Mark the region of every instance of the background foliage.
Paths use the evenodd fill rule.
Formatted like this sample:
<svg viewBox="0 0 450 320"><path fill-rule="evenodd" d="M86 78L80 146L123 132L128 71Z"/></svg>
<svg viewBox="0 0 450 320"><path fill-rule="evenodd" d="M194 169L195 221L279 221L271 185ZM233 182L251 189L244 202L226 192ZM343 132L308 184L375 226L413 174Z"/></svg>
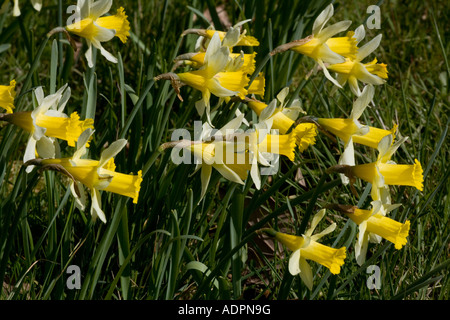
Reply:
<svg viewBox="0 0 450 320"><path fill-rule="evenodd" d="M366 184L356 183L354 192L341 184L337 175L327 175L324 170L335 163L343 147L320 133L316 144L297 156L294 164L284 159L279 174L266 178L263 189L255 190L250 178L243 188L225 181L215 171L205 197L199 204L200 176L193 174L194 165L174 165L170 160L170 152L158 152L159 145L170 140L171 132L177 128L193 129L193 121L198 119L194 105L201 93L187 87L181 88L184 102L179 101L168 81L153 82L153 76L170 71L176 55L194 51L196 35L179 36L187 28L206 28L210 18L219 31L250 17L254 20L244 27L262 43L257 49L257 65L266 75L265 101L269 102L285 85L291 88L290 98L300 97L307 114L324 117L347 117L353 98L347 86L331 97L332 84L316 71L312 60L290 51L265 61L267 54L278 45L309 35L314 18L330 1L277 1L273 0L199 1L115 1L114 7L124 6L130 20L132 35L124 46L117 38L104 46L120 59L118 64L109 63L99 54L94 69L89 69L84 58L85 43L81 40L75 53L62 33L47 39L47 32L67 21L66 7L73 2L49 0L38 14L26 0L21 0L22 16L12 18L11 9L0 15L0 84L7 84L14 78L17 82L16 110L32 110L31 89L43 85L46 95L68 82L72 92L66 112L78 111L82 116L95 118L96 133L89 150L91 158L96 159L108 144L123 136L130 143L116 158L117 171L127 173L143 170L144 177L138 204L120 196L104 192L101 199L109 223L93 222L89 214L76 209L66 179L52 172L26 174L21 166L27 134L12 126L0 123L0 280L3 284L1 299L383 299L448 299L449 229L448 145L447 141L449 105L448 86L449 29L445 1L381 1L381 30L367 30L366 41L382 32L383 40L375 53L378 61L388 64L389 78L386 85L376 88L375 106L366 111L361 120L374 126L389 128L398 122L400 135L411 137L395 155L396 162L413 163L415 157L423 164L425 180L423 193L411 188L393 188L394 200L404 205L393 213L397 220L411 219L409 243L399 252L386 242L371 246L366 264L360 267L355 262L352 245L357 232L355 224L330 209L326 218L338 223L337 231L323 240L329 245L349 247L346 262L340 274L335 276L314 263L315 279L312 293L287 271L287 255L279 245L256 233L259 228L269 226L295 233L306 226L309 216L330 202L369 206ZM335 2L335 20L351 19L353 30L368 18L366 1L350 2ZM370 291L366 286L366 267L372 264L378 265L382 273L382 289ZM82 276L81 290L69 290L66 286L68 265L79 265ZM234 116L233 108L220 107L215 122L218 128ZM376 155L373 150L357 147L357 162L371 161ZM257 117L241 105L250 121ZM74 152L61 143L64 155Z"/></svg>

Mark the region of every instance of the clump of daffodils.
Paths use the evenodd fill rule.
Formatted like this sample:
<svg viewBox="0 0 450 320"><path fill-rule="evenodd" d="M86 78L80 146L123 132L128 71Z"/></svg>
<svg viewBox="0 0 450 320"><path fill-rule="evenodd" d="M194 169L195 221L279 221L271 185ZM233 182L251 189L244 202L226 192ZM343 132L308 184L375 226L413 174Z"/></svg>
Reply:
<svg viewBox="0 0 450 320"><path fill-rule="evenodd" d="M201 99L195 102L195 107L202 122L201 131L197 137L166 142L160 146L159 151L171 149L171 159L178 165L195 164L194 174L199 171L201 186L198 203L206 197L211 178L216 173L220 174L220 183L245 185L260 190L266 187L261 175L276 175L280 169L280 159L284 158L288 166L300 162L308 148L313 148L320 133L336 137L340 151L336 165L326 170L327 174L338 173L343 184L353 186L357 179L371 185L370 208L359 207L348 204L327 204L328 208L337 211L358 225L358 234L354 244L354 255L357 265L365 263L370 243L391 242L396 250L401 250L408 242L410 220L398 221L391 213L400 208L401 204L392 203L391 186L409 186L423 192L423 170L420 162L397 164L392 158L407 137L398 137L397 123L388 129L371 126L360 119L376 98L376 87L384 84L388 78L387 65L375 59L366 60L381 44L381 34L360 46L365 37L365 31L362 25L352 31L348 31L352 22L347 20L330 24L335 8L330 4L316 17L309 37L281 44L268 54L268 58L289 50L313 59L333 86L332 93L348 84L350 91L355 97L347 117L329 118L306 114L299 97L290 96L290 87L281 88L274 99L265 103L265 77L263 73L255 74L256 58L259 41L242 27L252 20L243 20L224 32L213 28L185 30L181 36L198 35L194 52L183 53L175 58L173 69L157 76L153 80L169 80L182 103L184 99L181 87L187 86L201 93ZM33 111L17 111L15 107L16 81L12 80L8 85L0 85L0 106L6 113L0 113L0 120L19 127L29 134L23 160L28 173L38 166L40 170L56 170L70 179L70 190L80 211L88 207L86 188L90 196L90 214L106 224L107 216L102 208L102 192L109 192L130 198L137 204L143 179L142 172L128 174L117 172L114 158L129 142L123 138L110 144L100 155L99 160L89 159L88 147L95 131L93 119L81 119L76 111L69 115L63 112L71 95L71 88L66 84L55 93L46 96L42 87L33 88ZM291 251L288 262L288 270L293 276L298 275L310 291L313 287L314 277L309 260L324 266L333 274L339 274L347 256L347 248L329 246L318 240L337 229L334 222L320 233L313 233L325 215L326 209L320 209L310 222L310 227L302 234L290 234L278 231L276 227L262 230ZM116 37L124 44L130 35L130 23L123 7L109 15L114 0L78 0L75 20L61 29L85 39L88 48L84 54L90 68L94 67L93 48L97 48L108 61L117 63L117 58L105 49L102 44ZM226 105L236 107L232 120L216 129L216 116ZM355 154L355 148L372 148L378 153L376 158L358 164ZM76 148L71 157L61 157L59 140L64 141L69 148ZM19 0L14 0L14 16L20 15ZM39 11L43 1L32 0L33 7ZM246 54L240 47L252 48ZM217 97L218 103L214 106L212 96Z"/></svg>
<svg viewBox="0 0 450 320"><path fill-rule="evenodd" d="M254 81L250 84L250 77L254 70L255 60L255 54L233 53L233 47L245 43L248 45L258 45L257 41L251 41L247 39L254 39L240 33L240 24L231 28L226 33L213 30L196 30L196 33L207 39L201 47L203 51L192 53L183 54L175 59L178 65L180 61L185 62L192 67L189 71L177 73L169 72L155 77L155 80L165 79L170 80L180 99L183 100L180 94L180 86L187 85L197 90L202 93L202 99L196 102L195 106L200 116L206 113L206 118L209 124L212 124L211 115L211 95L221 98L221 101L228 101L233 97L239 97L243 99L249 94L264 95L265 80L262 74L258 75ZM188 30L183 34L194 33Z"/></svg>

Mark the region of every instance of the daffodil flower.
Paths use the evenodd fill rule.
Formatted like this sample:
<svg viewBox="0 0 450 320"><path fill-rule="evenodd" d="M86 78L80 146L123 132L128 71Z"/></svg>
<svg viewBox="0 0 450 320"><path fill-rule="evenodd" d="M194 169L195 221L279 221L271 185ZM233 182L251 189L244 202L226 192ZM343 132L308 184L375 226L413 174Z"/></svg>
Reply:
<svg viewBox="0 0 450 320"><path fill-rule="evenodd" d="M380 34L363 46L358 49L355 58L346 58L345 62L336 64L329 65L328 70L337 73L337 81L342 88L348 81L351 91L357 96L361 95L361 91L358 85L358 81L368 84L377 85L385 84L385 79L389 78L386 64L382 64L378 63L376 58L370 62L366 63L361 62L374 51L377 49L381 41L382 35ZM360 25L355 32L355 37L358 44L365 36L364 26Z"/></svg>
<svg viewBox="0 0 450 320"><path fill-rule="evenodd" d="M86 39L88 48L85 54L89 67L93 68L93 59L92 46L100 50L101 54L108 60L114 63L118 61L113 55L104 49L101 43L109 41L115 36L119 38L123 44L126 42L129 35L130 25L124 10L121 6L115 15L102 16L108 13L112 5L113 0L100 0L96 1L90 0L77 0L77 6L80 16L74 23L66 26L66 30Z"/></svg>
<svg viewBox="0 0 450 320"><path fill-rule="evenodd" d="M386 130L361 124L358 120L368 105L372 101L374 94L374 88L371 84L364 87L363 91L353 104L353 108L349 118L318 118L315 120L320 126L333 134L343 140L344 144L344 150L338 162L341 165L355 165L354 148L353 143L356 143L368 146L373 148L377 148L381 140L388 135L394 137L396 126L391 130ZM350 179L341 173L341 179L344 184L348 184Z"/></svg>
<svg viewBox="0 0 450 320"><path fill-rule="evenodd" d="M253 129L247 131L246 135L248 138L248 149L251 166L250 174L257 189L260 189L261 185L261 180L259 168L259 164L268 167L272 167L271 162L275 160L274 155L283 155L289 158L289 160L294 161L295 156L296 136L294 132L287 134L279 134L278 130L272 130L272 121L268 119L255 124Z"/></svg>
<svg viewBox="0 0 450 320"><path fill-rule="evenodd" d="M315 138L317 134L317 129L315 124L307 123L301 123L295 126L295 123L300 113L305 113L301 107L301 102L297 99L294 100L289 108L285 107L285 99L290 89L286 87L278 94L276 99L272 100L268 105L254 99L246 99L245 101L250 108L259 116L260 121L271 121L271 128L278 130L280 134L285 134L292 128L292 133L295 137L296 143L301 153L310 145L315 144Z"/></svg>
<svg viewBox="0 0 450 320"><path fill-rule="evenodd" d="M182 37L188 34L196 34L200 36L197 42L196 49L200 51L205 51L209 45L211 38L217 33L219 36L221 41L223 41L224 45L230 48L230 53L234 46L259 46L259 41L255 37L247 35L245 30L241 33L241 26L248 22L252 19L247 19L236 24L227 31L217 31L211 26L207 29L190 29L186 30L182 33Z"/></svg>
<svg viewBox="0 0 450 320"><path fill-rule="evenodd" d="M281 45L273 50L271 55L288 50L291 50L307 56L315 60L322 69L326 77L337 86L342 87L329 73L324 63L333 65L345 62L345 57L354 57L357 51L356 40L353 32L350 32L344 37L331 38L335 35L348 29L352 22L347 20L338 22L328 27L324 28L327 23L334 13L334 8L331 3L321 12L314 22L311 36L304 39L293 41L289 43Z"/></svg>
<svg viewBox="0 0 450 320"><path fill-rule="evenodd" d="M55 139L59 139L67 141L68 145L74 147L77 140L83 131L89 128L93 128L93 119L80 120L79 115L75 112L68 116L63 111L71 94L70 88L66 84L55 93L44 97L43 87L39 87L34 90L34 95L38 105L33 111L17 112L3 116L2 119L20 127L26 131L30 132L30 135L25 152L23 161L26 162L36 157L36 153L43 158L53 158L58 155L59 145ZM32 170L34 166L27 166L27 173Z"/></svg>
<svg viewBox="0 0 450 320"><path fill-rule="evenodd" d="M369 242L375 243L379 243L383 238L394 244L396 250L400 250L407 242L407 238L410 227L410 221L408 220L402 223L385 216L386 214L400 206L400 204L383 204L378 200L376 201L372 201L372 208L369 210L365 210L354 207L348 212L345 213L349 218L359 226L359 232L355 247L355 256L358 264L362 265L365 261L367 251Z"/></svg>
<svg viewBox="0 0 450 320"><path fill-rule="evenodd" d="M369 126L363 125L358 120L368 105L372 101L374 94L374 87L371 85L367 85L364 89L362 94L354 101L352 110L349 118L317 118L316 121L320 126L341 139L344 143L344 150L339 159L338 163L342 165L355 165L354 148L353 142L354 137L358 137L358 142L364 144L369 143L372 145L375 138L373 134L381 134L376 138L382 139L382 134L386 135L392 133L386 130L382 132L373 129L369 139L365 140L364 136L368 134L371 130ZM349 180L345 175L341 174L341 179L344 184L348 184Z"/></svg>
<svg viewBox="0 0 450 320"><path fill-rule="evenodd" d="M230 71L234 71L237 69L241 69L245 70L248 74L252 74L255 69L255 60L256 52L251 53L247 54L242 52L238 53L229 53L230 62L224 69ZM181 63L183 63L197 69L202 67L204 64L205 52L190 52L177 56L174 60L177 64L176 63L177 68ZM235 70L231 70L232 66ZM239 64L238 68L235 66Z"/></svg>
<svg viewBox="0 0 450 320"><path fill-rule="evenodd" d="M167 79L171 80L174 87L179 94L178 82L180 82L189 86L202 92L202 99L195 104L197 110L200 116L206 113L208 123L211 123L210 112L210 96L212 94L220 98L238 96L243 98L248 92L245 87L248 85L249 79L247 73L243 70L232 72L223 72L228 63L229 53L229 48L221 44L220 38L218 32L212 37L205 54L203 66L200 69L177 74L173 73L162 74L154 78L156 80L163 79Z"/></svg>
<svg viewBox="0 0 450 320"><path fill-rule="evenodd" d="M10 80L10 85L0 85L0 107L6 109L7 113L13 113L14 105L14 101L16 93L15 90L16 81L12 80L11 82Z"/></svg>
<svg viewBox="0 0 450 320"><path fill-rule="evenodd" d="M77 149L71 158L45 159L39 159L31 163L36 163L47 169L53 169L67 174L72 180L70 187L73 195L75 197L77 207L84 212L86 205L86 199L83 190L83 185L89 188L92 202L90 212L94 219L98 216L102 222L106 223L106 218L101 206L101 196L100 191L102 190L133 198L133 203L137 203L142 179L142 170L136 175L119 173L115 171L114 157L120 152L127 143L126 139L120 139L114 142L102 152L100 160L94 160L81 158L88 152L86 146L90 139L93 132L93 129L86 129L77 141Z"/></svg>
<svg viewBox="0 0 450 320"><path fill-rule="evenodd" d="M391 185L412 186L416 188L420 191L423 191L423 170L420 162L416 159L414 165L402 164L397 164L389 159L404 139L400 140L394 145L392 135L387 135L381 139L378 149L379 153L377 161L370 163L352 166L333 167L328 171L332 171L346 174L350 179L359 178L367 182L371 183L372 187L371 194L373 200L380 200L386 204L386 196L381 192L385 191L387 186Z"/></svg>
<svg viewBox="0 0 450 320"><path fill-rule="evenodd" d="M247 178L250 167L248 154L242 146L245 142L239 143L231 142L229 137L233 135L241 125L245 114L242 114L235 118L218 130L213 129L208 123L204 123L202 131L198 140L193 141L189 140L183 140L165 143L160 148L161 151L169 147L173 148L171 157L173 159L178 156L180 149L186 150L194 156L196 167L194 172L201 171L201 183L202 187L199 201L201 201L206 193L212 173L213 168L217 170L225 179L240 184L244 184L244 180Z"/></svg>
<svg viewBox="0 0 450 320"><path fill-rule="evenodd" d="M311 291L313 284L313 276L312 269L306 260L312 260L328 268L332 274L339 274L342 266L346 257L346 248L342 247L338 249L324 245L318 242L319 239L335 230L336 224L334 223L321 232L313 235L314 230L325 214L326 210L322 209L314 216L310 228L301 236L292 235L274 231L271 229L265 231L293 252L289 259L289 272L294 276L299 274L302 280Z"/></svg>

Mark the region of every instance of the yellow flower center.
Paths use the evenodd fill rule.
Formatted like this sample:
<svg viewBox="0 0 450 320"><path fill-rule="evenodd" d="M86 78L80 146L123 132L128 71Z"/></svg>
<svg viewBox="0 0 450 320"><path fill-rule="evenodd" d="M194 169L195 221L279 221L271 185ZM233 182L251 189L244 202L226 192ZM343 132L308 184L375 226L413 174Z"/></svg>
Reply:
<svg viewBox="0 0 450 320"><path fill-rule="evenodd" d="M81 122L79 116L75 111L68 118L64 118L54 117L43 115L39 115L36 120L36 124L41 127L46 128L46 136L53 137L67 141L69 146L74 147L78 139L82 132L89 128L93 128L93 119L87 119Z"/></svg>
<svg viewBox="0 0 450 320"><path fill-rule="evenodd" d="M351 74L353 70L356 62L350 59L346 58L346 61L342 63L333 64L328 66L327 69L334 72L341 74Z"/></svg>
<svg viewBox="0 0 450 320"><path fill-rule="evenodd" d="M317 129L316 125L311 123L300 123L292 131L296 138L296 144L298 147L300 152L302 152L310 145L314 145L316 141Z"/></svg>
<svg viewBox="0 0 450 320"><path fill-rule="evenodd" d="M371 216L367 222L367 231L378 235L387 240L394 243L396 249L401 249L407 242L407 237L409 232L410 226L410 222L408 219L404 224L384 216L380 214L376 214Z"/></svg>
<svg viewBox="0 0 450 320"><path fill-rule="evenodd" d="M0 107L1 107L7 110L7 113L12 113L14 108L14 99L16 95L15 89L16 81L12 79L9 86L0 86Z"/></svg>
<svg viewBox="0 0 450 320"><path fill-rule="evenodd" d="M380 78L387 79L388 77L387 65L382 63L377 64L377 60L376 58L371 62L363 65L366 67L367 71L371 73L372 74L379 76Z"/></svg>
<svg viewBox="0 0 450 320"><path fill-rule="evenodd" d="M126 43L127 39L130 34L129 32L130 28L130 24L128 20L127 21L127 16L123 7L120 7L117 11L116 15L101 17L96 20L97 25L104 28L108 29L112 29L116 30L116 36L120 39L122 43Z"/></svg>
<svg viewBox="0 0 450 320"><path fill-rule="evenodd" d="M379 165L380 174L383 175L386 184L391 185L399 185L412 186L417 188L418 190L423 191L423 170L421 165L419 161L415 159L415 165L404 165L383 163Z"/></svg>
<svg viewBox="0 0 450 320"><path fill-rule="evenodd" d="M338 249L327 246L312 240L311 239L308 246L300 249L301 251L300 255L303 258L314 261L328 268L332 274L339 274L341 267L344 263L346 256L346 248L342 247Z"/></svg>
<svg viewBox="0 0 450 320"><path fill-rule="evenodd" d="M248 93L257 95L264 96L265 88L265 80L264 75L265 74L261 73L253 80L248 89Z"/></svg>
<svg viewBox="0 0 450 320"><path fill-rule="evenodd" d="M218 80L221 86L229 90L233 91L238 92L238 96L243 99L248 93L248 90L244 88L248 85L249 81L247 74L242 71L237 71L235 72L219 72L214 78ZM261 83L260 81L256 83L254 89L260 92L260 87ZM215 94L214 90L209 90L214 94Z"/></svg>
<svg viewBox="0 0 450 320"><path fill-rule="evenodd" d="M292 161L294 161L295 156L296 136L292 131L290 134L277 135L267 134L262 142L257 146L261 152L266 152L284 155Z"/></svg>
<svg viewBox="0 0 450 320"><path fill-rule="evenodd" d="M133 203L137 204L140 190L140 186L142 181L142 171L140 170L137 175L126 174L109 171L105 171L113 176L111 181L108 185L104 190L129 197L133 199Z"/></svg>
<svg viewBox="0 0 450 320"><path fill-rule="evenodd" d="M357 41L354 37L354 31L349 31L345 37L336 37L328 39L326 43L330 49L334 52L347 58L354 59L356 58L357 49Z"/></svg>
<svg viewBox="0 0 450 320"><path fill-rule="evenodd" d="M94 20L91 18L85 18L78 22L76 22L70 25L66 26L66 29L70 32L87 39L90 40L94 39L97 35L99 31L99 29L93 24Z"/></svg>

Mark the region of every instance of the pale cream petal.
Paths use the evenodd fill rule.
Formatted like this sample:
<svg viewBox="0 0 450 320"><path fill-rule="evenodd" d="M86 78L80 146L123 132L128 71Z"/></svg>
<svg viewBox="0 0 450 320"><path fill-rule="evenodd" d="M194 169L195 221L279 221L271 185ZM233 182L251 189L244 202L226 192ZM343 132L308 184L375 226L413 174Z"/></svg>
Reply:
<svg viewBox="0 0 450 320"><path fill-rule="evenodd" d="M94 20L99 17L109 12L111 8L113 1L111 0L98 0L94 2L93 2L91 6L90 7L90 14Z"/></svg>
<svg viewBox="0 0 450 320"><path fill-rule="evenodd" d="M277 103L276 99L273 99L261 112L259 116L260 121L264 121L264 120L268 119L274 114L277 107Z"/></svg>
<svg viewBox="0 0 450 320"><path fill-rule="evenodd" d="M116 141L115 141L107 148L101 153L101 155L98 166L100 168L104 166L110 159L114 157L125 147L127 143L127 139L120 139Z"/></svg>
<svg viewBox="0 0 450 320"><path fill-rule="evenodd" d="M333 4L329 4L318 16L315 20L313 26L312 30L312 34L315 35L319 33L323 28L328 21L333 15L334 13L334 9Z"/></svg>
<svg viewBox="0 0 450 320"><path fill-rule="evenodd" d="M355 31L354 37L356 40L358 45L360 41L362 41L365 37L365 29L363 24L356 28Z"/></svg>
<svg viewBox="0 0 450 320"><path fill-rule="evenodd" d="M322 61L323 60L318 60L317 63L319 64L323 71L326 78L332 82L335 85L339 88L343 88L342 87L337 81L337 80L332 77Z"/></svg>
<svg viewBox="0 0 450 320"><path fill-rule="evenodd" d="M75 204L78 209L82 211L84 211L86 207L86 197L83 184L78 181L72 181L70 185L70 188L71 192L75 199ZM75 189L75 185L76 185L79 193L79 196Z"/></svg>
<svg viewBox="0 0 450 320"><path fill-rule="evenodd" d="M211 93L218 97L229 97L237 95L239 93L238 91L234 91L227 89L220 85L220 83L217 79L213 78L208 81L209 88Z"/></svg>
<svg viewBox="0 0 450 320"><path fill-rule="evenodd" d="M106 218L104 213L102 209L101 208L101 197L100 192L96 189L94 188L91 192L91 202L92 200L91 209L91 214L94 220L97 216L104 223L106 223Z"/></svg>
<svg viewBox="0 0 450 320"><path fill-rule="evenodd" d="M42 0L31 0L32 5L35 10L40 11L41 11L42 7Z"/></svg>
<svg viewBox="0 0 450 320"><path fill-rule="evenodd" d="M216 31L211 39L205 54L204 63L204 69L207 73L208 77L211 77L220 72L225 70L224 69L228 63L229 53L230 53L228 47L222 47L219 35Z"/></svg>
<svg viewBox="0 0 450 320"><path fill-rule="evenodd" d="M42 100L43 102L45 95L42 86L39 86L34 90L34 94L38 105L42 104Z"/></svg>
<svg viewBox="0 0 450 320"><path fill-rule="evenodd" d="M368 235L365 234L360 232L358 236L362 240L358 240L355 245L355 257L358 264L358 265L362 265L365 261L369 242Z"/></svg>
<svg viewBox="0 0 450 320"><path fill-rule="evenodd" d="M212 166L226 179L236 183L241 184L243 185L244 183L237 173L236 173L224 164L216 164Z"/></svg>
<svg viewBox="0 0 450 320"><path fill-rule="evenodd" d="M222 45L226 47L232 47L236 45L238 43L240 35L240 30L239 28L231 27L227 32L225 36L222 41Z"/></svg>
<svg viewBox="0 0 450 320"><path fill-rule="evenodd" d="M316 37L320 39L320 41L324 43L325 42L336 34L344 31L348 29L353 21L345 20L336 23L322 30L319 34L315 35Z"/></svg>
<svg viewBox="0 0 450 320"><path fill-rule="evenodd" d="M363 46L358 49L356 56L357 61L361 61L377 49L380 44L382 36L382 34L380 34L374 38Z"/></svg>
<svg viewBox="0 0 450 320"><path fill-rule="evenodd" d="M203 199L203 198L206 193L209 183L212 172L212 166L208 165L202 165L201 168L201 194L200 199L199 201Z"/></svg>
<svg viewBox="0 0 450 320"><path fill-rule="evenodd" d="M369 84L364 87L362 92L360 96L354 101L352 111L350 117L351 118L355 120L359 119L362 114L369 104L373 99L375 90L373 86Z"/></svg>
<svg viewBox="0 0 450 320"><path fill-rule="evenodd" d="M338 164L343 165L348 165L352 166L355 165L354 146L352 138L350 136L350 139L346 142L343 153L341 155L339 159ZM340 173L340 177L343 184L346 185L350 182L349 178L345 175Z"/></svg>
<svg viewBox="0 0 450 320"><path fill-rule="evenodd" d="M292 253L289 259L288 269L289 269L290 274L294 276L300 273L300 248Z"/></svg>
<svg viewBox="0 0 450 320"><path fill-rule="evenodd" d="M306 259L302 259L301 257L299 262L300 268L300 272L299 274L302 280L308 288L310 290L312 290L313 284L313 275L312 270Z"/></svg>
<svg viewBox="0 0 450 320"><path fill-rule="evenodd" d="M251 176L255 186L258 190L261 188L261 179L258 164L257 160L256 162L255 160L252 164L250 172L250 176Z"/></svg>
<svg viewBox="0 0 450 320"><path fill-rule="evenodd" d="M93 60L93 52L92 45L91 41L87 40L86 40L88 48L85 53L85 57L88 63L89 68L93 68L94 65Z"/></svg>
<svg viewBox="0 0 450 320"><path fill-rule="evenodd" d="M344 63L345 62L345 58L339 54L331 50L327 44L322 44L320 48L320 52L319 54L320 60L331 65L336 64Z"/></svg>
<svg viewBox="0 0 450 320"><path fill-rule="evenodd" d="M35 159L36 155L36 141L31 134L28 140L24 155L23 161L24 163L30 160ZM34 166L27 166L26 171L28 173L29 173L33 170Z"/></svg>
<svg viewBox="0 0 450 320"><path fill-rule="evenodd" d="M21 12L19 6L19 2L18 0L14 0L13 15L14 16L20 16L21 14Z"/></svg>
<svg viewBox="0 0 450 320"><path fill-rule="evenodd" d="M318 240L324 236L332 232L336 229L336 223L333 223L330 225L325 229L319 233L315 234L312 237L311 235L311 239L312 241L316 241Z"/></svg>
<svg viewBox="0 0 450 320"><path fill-rule="evenodd" d="M379 154L378 158L380 159L381 158L388 152L391 146L393 141L393 137L392 134L387 134L389 135L384 136L379 142L377 147Z"/></svg>
<svg viewBox="0 0 450 320"><path fill-rule="evenodd" d="M87 149L86 145L90 139L90 138L94 132L94 130L90 128L89 128L82 132L77 141L77 149L74 153L72 157L72 160L76 162L76 160L81 159L81 157L85 155L87 151Z"/></svg>
<svg viewBox="0 0 450 320"><path fill-rule="evenodd" d="M305 235L309 237L311 236L318 224L323 218L325 216L326 210L327 209L322 209L317 213L315 214L312 220L310 228L305 232Z"/></svg>
<svg viewBox="0 0 450 320"><path fill-rule="evenodd" d="M55 158L56 153L55 146L55 140L46 136L42 136L36 143L36 151L38 154L40 158L47 158L45 159L51 158Z"/></svg>
<svg viewBox="0 0 450 320"><path fill-rule="evenodd" d="M284 87L277 95L277 99L283 107L285 99L289 93L289 87Z"/></svg>

